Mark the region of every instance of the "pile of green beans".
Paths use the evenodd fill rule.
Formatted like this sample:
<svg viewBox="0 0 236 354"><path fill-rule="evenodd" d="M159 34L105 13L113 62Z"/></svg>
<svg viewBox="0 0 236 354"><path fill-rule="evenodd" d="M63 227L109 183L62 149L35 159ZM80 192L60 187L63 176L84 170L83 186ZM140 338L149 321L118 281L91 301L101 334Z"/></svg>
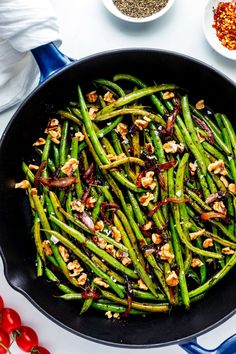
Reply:
<svg viewBox="0 0 236 354"><path fill-rule="evenodd" d="M169 312L173 306L182 306L189 310L191 303L200 299L236 265L236 242L235 227L236 205L236 136L230 120L223 114L213 112L203 106L198 109L200 99L192 99L174 84L164 84L149 86L136 77L125 74L116 74L112 80L98 79L92 83L93 90L84 90L79 85L77 99L50 116L47 128L34 147L31 161L23 162L22 168L25 174L25 181L33 218L33 234L36 250L37 275L46 277L55 287L55 296L63 300L78 301L81 305L81 314L90 309L104 311L108 317L123 315L141 315L157 312Z"/></svg>

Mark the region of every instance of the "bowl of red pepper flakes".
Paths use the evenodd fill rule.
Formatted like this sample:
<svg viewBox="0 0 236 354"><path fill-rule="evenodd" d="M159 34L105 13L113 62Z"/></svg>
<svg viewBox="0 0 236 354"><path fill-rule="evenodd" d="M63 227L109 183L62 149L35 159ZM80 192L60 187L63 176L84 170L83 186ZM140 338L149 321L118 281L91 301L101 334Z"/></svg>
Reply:
<svg viewBox="0 0 236 354"><path fill-rule="evenodd" d="M203 22L203 28L205 36L212 48L222 55L232 60L236 60L236 0L226 2L218 0L209 0L206 5L204 13Z"/></svg>

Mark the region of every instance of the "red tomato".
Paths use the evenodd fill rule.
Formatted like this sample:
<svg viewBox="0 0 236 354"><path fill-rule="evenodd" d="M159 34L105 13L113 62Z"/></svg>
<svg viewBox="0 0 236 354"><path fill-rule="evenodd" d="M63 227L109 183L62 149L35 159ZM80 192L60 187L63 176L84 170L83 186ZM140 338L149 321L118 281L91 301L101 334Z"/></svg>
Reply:
<svg viewBox="0 0 236 354"><path fill-rule="evenodd" d="M9 334L20 327L21 325L21 320L19 314L14 310L10 308L3 308L2 313L2 318L1 327L3 330L5 332Z"/></svg>
<svg viewBox="0 0 236 354"><path fill-rule="evenodd" d="M10 339L9 335L2 330L0 328L0 354L3 354L8 353L8 349L10 345Z"/></svg>
<svg viewBox="0 0 236 354"><path fill-rule="evenodd" d="M0 311L3 309L4 305L4 303L2 298L0 295Z"/></svg>
<svg viewBox="0 0 236 354"><path fill-rule="evenodd" d="M27 326L22 326L14 333L16 334L15 336L16 342L19 347L22 351L29 352L31 352L32 349L38 346L38 337L35 331L31 328Z"/></svg>
<svg viewBox="0 0 236 354"><path fill-rule="evenodd" d="M50 352L46 349L45 348L40 346L36 346L36 348L35 346L31 352L33 354L50 354Z"/></svg>

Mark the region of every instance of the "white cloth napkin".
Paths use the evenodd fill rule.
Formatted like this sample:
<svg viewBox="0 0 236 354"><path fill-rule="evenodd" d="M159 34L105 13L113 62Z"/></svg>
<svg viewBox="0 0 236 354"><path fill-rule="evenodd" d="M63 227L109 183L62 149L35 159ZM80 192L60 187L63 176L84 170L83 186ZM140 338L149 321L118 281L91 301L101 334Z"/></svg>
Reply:
<svg viewBox="0 0 236 354"><path fill-rule="evenodd" d="M57 46L61 44L59 29L55 13L49 0L0 0L0 112L7 109L12 106L21 102L37 84L39 80L39 70L30 50L37 47L50 42L56 42Z"/></svg>

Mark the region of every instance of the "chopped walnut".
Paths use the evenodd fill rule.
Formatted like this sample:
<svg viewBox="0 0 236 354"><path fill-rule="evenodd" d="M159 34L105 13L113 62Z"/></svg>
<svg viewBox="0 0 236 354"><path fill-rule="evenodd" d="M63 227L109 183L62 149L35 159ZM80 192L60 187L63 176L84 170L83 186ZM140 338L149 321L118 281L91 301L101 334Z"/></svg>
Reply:
<svg viewBox="0 0 236 354"><path fill-rule="evenodd" d="M94 237L93 240L99 248L104 249L106 248L107 244L106 240L105 240L101 237Z"/></svg>
<svg viewBox="0 0 236 354"><path fill-rule="evenodd" d="M44 138L40 137L35 143L34 142L32 146L38 146L45 145L46 142Z"/></svg>
<svg viewBox="0 0 236 354"><path fill-rule="evenodd" d="M53 253L50 245L50 241L48 240L44 240L42 243L42 247L46 256L51 256Z"/></svg>
<svg viewBox="0 0 236 354"><path fill-rule="evenodd" d="M151 120L151 119L147 117L143 117L143 119L138 118L138 119L135 120L134 125L138 127L140 131L141 130L142 130L146 128Z"/></svg>
<svg viewBox="0 0 236 354"><path fill-rule="evenodd" d="M127 256L128 254L125 252L119 249L116 251L116 258L119 259L120 259Z"/></svg>
<svg viewBox="0 0 236 354"><path fill-rule="evenodd" d="M228 187L228 189L232 194L236 195L236 184L230 183Z"/></svg>
<svg viewBox="0 0 236 354"><path fill-rule="evenodd" d="M189 165L190 174L193 176L194 176L198 166L197 167L197 163L193 162L195 163L190 162Z"/></svg>
<svg viewBox="0 0 236 354"><path fill-rule="evenodd" d="M123 257L121 259L122 264L126 266L130 265L132 262L131 258L127 256Z"/></svg>
<svg viewBox="0 0 236 354"><path fill-rule="evenodd" d="M67 249L61 245L59 245L58 249L62 258L63 258L64 262L66 262L66 264L69 260L69 254Z"/></svg>
<svg viewBox="0 0 236 354"><path fill-rule="evenodd" d="M98 231L103 231L104 227L104 222L101 220L100 220L96 222L95 225L95 230Z"/></svg>
<svg viewBox="0 0 236 354"><path fill-rule="evenodd" d="M92 91L87 94L86 93L86 98L87 102L91 103L95 103L96 102L98 98L98 95L95 89L94 91Z"/></svg>
<svg viewBox="0 0 236 354"><path fill-rule="evenodd" d="M178 277L175 271L171 271L167 277L166 280L166 284L169 286L173 287L177 286L179 282Z"/></svg>
<svg viewBox="0 0 236 354"><path fill-rule="evenodd" d="M82 213L83 212L85 207L83 203L79 200L75 200L71 202L72 211L73 210L74 210L80 213Z"/></svg>
<svg viewBox="0 0 236 354"><path fill-rule="evenodd" d="M125 139L128 132L128 127L127 125L123 123L119 123L116 128L116 131L120 134L123 139Z"/></svg>
<svg viewBox="0 0 236 354"><path fill-rule="evenodd" d="M70 158L64 165L63 167L62 165L61 171L68 176L72 176L75 170L78 168L79 162L78 160L74 158Z"/></svg>
<svg viewBox="0 0 236 354"><path fill-rule="evenodd" d="M146 150L149 155L152 155L153 154L155 150L154 151L154 147L152 143L146 143L145 146Z"/></svg>
<svg viewBox="0 0 236 354"><path fill-rule="evenodd" d="M85 284L87 280L87 274L86 273L82 273L77 279L78 284L81 286L85 285Z"/></svg>
<svg viewBox="0 0 236 354"><path fill-rule="evenodd" d="M153 171L148 171L145 176L141 178L141 183L144 188L150 188L152 190L156 187L156 183L153 181L154 173Z"/></svg>
<svg viewBox="0 0 236 354"><path fill-rule="evenodd" d="M112 238L115 239L116 242L120 242L121 240L121 234L119 230L114 226L112 228Z"/></svg>
<svg viewBox="0 0 236 354"><path fill-rule="evenodd" d="M163 94L162 98L165 100L171 99L171 98L175 97L175 96L174 92L167 91Z"/></svg>
<svg viewBox="0 0 236 354"><path fill-rule="evenodd" d="M113 103L117 100L114 98L114 94L112 92L108 91L107 91L104 96L104 98L103 96L105 102L112 103Z"/></svg>
<svg viewBox="0 0 236 354"><path fill-rule="evenodd" d="M118 319L120 318L120 314L118 313L114 313L113 316L113 318Z"/></svg>
<svg viewBox="0 0 236 354"><path fill-rule="evenodd" d="M101 286L105 288L108 288L109 287L109 283L108 285L101 277L97 277L95 278L94 279L94 283L97 285Z"/></svg>
<svg viewBox="0 0 236 354"><path fill-rule="evenodd" d="M223 254L227 255L231 255L234 254L234 250L229 247L223 247L225 248L221 248L223 249L221 250Z"/></svg>
<svg viewBox="0 0 236 354"><path fill-rule="evenodd" d="M91 119L92 120L96 118L96 114L99 110L99 108L95 106L91 107L90 107L89 111L89 115Z"/></svg>
<svg viewBox="0 0 236 354"><path fill-rule="evenodd" d="M38 165L30 164L28 165L30 166L28 166L30 170L35 170L36 172L39 168L39 166Z"/></svg>
<svg viewBox="0 0 236 354"><path fill-rule="evenodd" d="M111 311L107 311L105 314L105 316L109 317L107 318L110 319L113 317L113 316Z"/></svg>
<svg viewBox="0 0 236 354"><path fill-rule="evenodd" d="M127 157L126 156L125 153L122 153L118 155L109 154L107 155L108 159L112 162L114 161L118 161L123 159Z"/></svg>
<svg viewBox="0 0 236 354"><path fill-rule="evenodd" d="M200 267L204 264L203 263L199 258L192 258L191 265L191 267L195 268L196 267Z"/></svg>
<svg viewBox="0 0 236 354"><path fill-rule="evenodd" d="M90 208L94 208L95 205L97 201L97 199L93 197L90 197L86 199L86 207L90 209Z"/></svg>
<svg viewBox="0 0 236 354"><path fill-rule="evenodd" d="M170 247L169 243L167 243L161 247L160 254L160 259L165 260L163 261L168 261L168 263L171 263L175 257L173 253L170 252Z"/></svg>
<svg viewBox="0 0 236 354"><path fill-rule="evenodd" d="M224 176L221 176L220 179L226 188L228 188L229 184L227 180ZM235 195L236 193L236 186L235 188Z"/></svg>
<svg viewBox="0 0 236 354"><path fill-rule="evenodd" d="M107 253L111 254L115 259L116 256L116 251L114 247L114 245L110 244L108 244L105 249L106 249Z"/></svg>
<svg viewBox="0 0 236 354"><path fill-rule="evenodd" d="M210 238L208 238L204 240L203 244L203 248L208 248L213 246L213 240Z"/></svg>
<svg viewBox="0 0 236 354"><path fill-rule="evenodd" d="M204 135L202 135L197 129L197 135L200 142L201 143L205 141L206 139Z"/></svg>
<svg viewBox="0 0 236 354"><path fill-rule="evenodd" d="M227 169L226 171L225 165L223 160L218 160L214 162L209 164L208 167L208 171L212 171L216 174L220 174L224 176L228 174Z"/></svg>
<svg viewBox="0 0 236 354"><path fill-rule="evenodd" d="M59 144L60 143L59 139L61 138L61 127L59 123L58 119L54 118L54 119L49 120L47 127L44 132L50 135L51 139L55 144Z"/></svg>
<svg viewBox="0 0 236 354"><path fill-rule="evenodd" d="M201 110L205 108L204 100L199 100L196 104L196 106L195 104L196 109Z"/></svg>
<svg viewBox="0 0 236 354"><path fill-rule="evenodd" d="M166 153L170 153L183 152L184 150L184 145L182 143L178 144L177 144L175 140L171 140L173 141L168 141L167 143L163 144L163 148Z"/></svg>
<svg viewBox="0 0 236 354"><path fill-rule="evenodd" d="M139 279L138 282L138 287L143 290L148 290L148 288L145 283L144 283L142 279Z"/></svg>
<svg viewBox="0 0 236 354"><path fill-rule="evenodd" d="M215 203L214 201L213 208L214 210L225 215L227 214L227 210L223 202L224 201L216 201Z"/></svg>
<svg viewBox="0 0 236 354"><path fill-rule="evenodd" d="M85 137L83 133L81 132L76 132L75 134L75 138L76 136L79 142L80 142L84 141Z"/></svg>
<svg viewBox="0 0 236 354"><path fill-rule="evenodd" d="M155 244L161 244L163 240L163 238L160 234L154 233L152 235L152 242Z"/></svg>
<svg viewBox="0 0 236 354"><path fill-rule="evenodd" d="M201 229L201 230L194 232L189 233L190 239L193 240L194 240L200 236L201 236L205 233L205 229Z"/></svg>
<svg viewBox="0 0 236 354"><path fill-rule="evenodd" d="M148 230L152 229L153 225L153 221L150 220L146 222L142 227L142 228L144 231L148 231Z"/></svg>
<svg viewBox="0 0 236 354"><path fill-rule="evenodd" d="M83 269L79 263L78 260L74 260L74 261L68 263L67 266L68 270L72 271L74 272L69 275L72 277L77 277L83 270Z"/></svg>
<svg viewBox="0 0 236 354"><path fill-rule="evenodd" d="M148 206L149 202L154 199L154 195L152 193L148 192L146 194L142 195L139 199L140 204L143 206Z"/></svg>
<svg viewBox="0 0 236 354"><path fill-rule="evenodd" d="M23 180L20 182L15 184L15 188L18 189L18 188L25 189L29 188L30 186L30 184L28 180Z"/></svg>

